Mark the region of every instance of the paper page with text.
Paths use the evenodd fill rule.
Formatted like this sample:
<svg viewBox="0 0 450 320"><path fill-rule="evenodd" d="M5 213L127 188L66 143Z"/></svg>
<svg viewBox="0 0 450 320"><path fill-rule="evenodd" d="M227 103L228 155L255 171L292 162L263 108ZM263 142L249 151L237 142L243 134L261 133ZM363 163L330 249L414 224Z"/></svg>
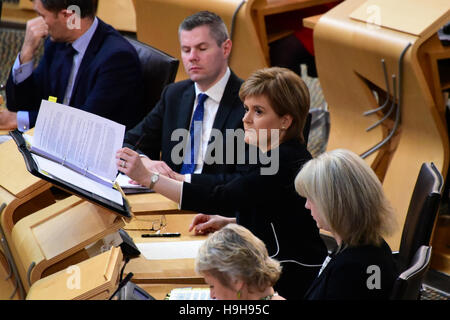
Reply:
<svg viewBox="0 0 450 320"><path fill-rule="evenodd" d="M110 120L88 112L57 103L42 100L34 132L33 147L44 151L66 162L105 178L110 181L114 181L116 177L117 171L115 160L115 152L122 147L125 131L125 126Z"/></svg>
<svg viewBox="0 0 450 320"><path fill-rule="evenodd" d="M37 155L33 154L33 158L38 166L40 172L44 174L49 175L62 180L70 182L70 184L87 191L98 195L103 198L107 199L116 203L122 206L123 202L122 194L117 189L110 188L84 176L72 170L67 168L47 159Z"/></svg>

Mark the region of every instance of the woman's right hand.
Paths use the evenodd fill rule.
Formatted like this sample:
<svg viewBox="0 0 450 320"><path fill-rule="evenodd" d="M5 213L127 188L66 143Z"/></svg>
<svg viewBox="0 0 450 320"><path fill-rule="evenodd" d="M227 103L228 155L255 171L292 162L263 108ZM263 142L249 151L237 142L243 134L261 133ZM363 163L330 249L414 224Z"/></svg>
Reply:
<svg viewBox="0 0 450 320"><path fill-rule="evenodd" d="M197 214L194 218L189 228L190 233L193 229L196 235L203 235L214 232L222 228L226 225L230 223L236 223L236 218L229 218L217 215Z"/></svg>

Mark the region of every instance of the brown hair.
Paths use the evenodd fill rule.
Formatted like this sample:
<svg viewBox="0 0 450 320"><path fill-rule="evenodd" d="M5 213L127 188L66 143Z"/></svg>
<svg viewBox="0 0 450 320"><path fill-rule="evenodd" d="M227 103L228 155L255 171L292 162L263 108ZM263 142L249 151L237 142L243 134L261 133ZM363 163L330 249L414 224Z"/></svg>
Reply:
<svg viewBox="0 0 450 320"><path fill-rule="evenodd" d="M276 114L281 117L287 114L292 115L292 124L287 130L285 136L285 140L296 138L303 143L305 140L303 135L303 131L309 110L310 104L310 95L307 86L299 76L289 69L277 67L272 67L258 70L251 75L243 84L240 89L239 96L243 102L247 96L257 96L262 95L266 97Z"/></svg>

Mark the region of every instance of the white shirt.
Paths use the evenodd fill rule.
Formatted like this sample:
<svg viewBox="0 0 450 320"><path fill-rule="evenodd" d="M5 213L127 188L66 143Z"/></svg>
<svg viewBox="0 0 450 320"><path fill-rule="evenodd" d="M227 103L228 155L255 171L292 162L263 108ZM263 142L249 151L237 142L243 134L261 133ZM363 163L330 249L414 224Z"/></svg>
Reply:
<svg viewBox="0 0 450 320"><path fill-rule="evenodd" d="M204 115L202 125L202 134L201 147L200 151L197 156L196 162L197 164L193 174L197 174L202 172L204 160L206 153L211 134L212 129L219 106L220 102L222 98L231 73L229 68L227 67L226 73L224 75L217 83L207 90L203 92L199 89L195 82L195 91L196 99L195 97L193 113L198 102L198 96L201 92L207 94L208 96L204 103ZM185 182L191 182L191 175L186 173L185 178ZM191 116L191 120L192 122L193 112Z"/></svg>

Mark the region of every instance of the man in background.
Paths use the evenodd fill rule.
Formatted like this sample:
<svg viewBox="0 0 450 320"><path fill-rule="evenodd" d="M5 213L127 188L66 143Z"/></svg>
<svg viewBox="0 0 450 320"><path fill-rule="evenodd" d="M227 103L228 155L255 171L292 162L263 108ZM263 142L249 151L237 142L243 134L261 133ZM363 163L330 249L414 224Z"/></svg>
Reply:
<svg viewBox="0 0 450 320"><path fill-rule="evenodd" d="M0 113L0 129L17 129L25 131L34 126L42 99L57 98L57 102L87 111L112 120L131 128L145 115L142 98L142 72L138 56L133 46L114 29L96 17L97 0L34 0L34 9L40 16L27 22L24 42L7 81L6 94L8 111ZM33 70L36 51L45 37L44 54L37 67Z"/></svg>

